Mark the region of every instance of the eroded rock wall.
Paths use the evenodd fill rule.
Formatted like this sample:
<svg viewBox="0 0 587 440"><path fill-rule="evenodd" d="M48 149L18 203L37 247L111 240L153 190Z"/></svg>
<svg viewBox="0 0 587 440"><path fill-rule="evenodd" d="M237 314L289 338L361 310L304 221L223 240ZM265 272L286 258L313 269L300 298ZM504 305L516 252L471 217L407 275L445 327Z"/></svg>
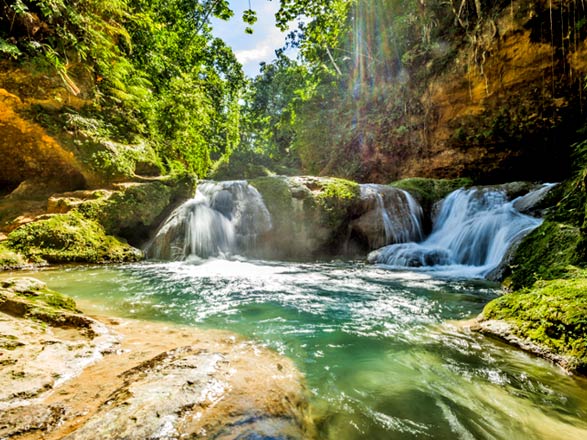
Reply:
<svg viewBox="0 0 587 440"><path fill-rule="evenodd" d="M587 11L583 3L572 1L517 1L496 3L488 6L478 23L459 33L460 37L437 41L441 55L424 64L407 67L408 93L397 98L418 109L401 121L411 128L398 140L384 133L371 135L376 138L361 149L366 181L387 183L392 179L407 177L425 177L444 178L469 177L480 183L494 183L517 180L561 181L570 174L570 145L581 139L587 108L586 76L587 72L587 27L583 25ZM392 127L386 133L395 133L397 127ZM453 25L460 26L456 18Z"/></svg>

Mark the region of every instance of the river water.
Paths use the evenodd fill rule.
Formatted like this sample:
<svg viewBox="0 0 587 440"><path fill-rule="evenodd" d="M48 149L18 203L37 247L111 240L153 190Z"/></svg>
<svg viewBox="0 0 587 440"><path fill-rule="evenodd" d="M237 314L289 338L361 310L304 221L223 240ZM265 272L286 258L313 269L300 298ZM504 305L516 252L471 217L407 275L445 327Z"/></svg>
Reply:
<svg viewBox="0 0 587 440"><path fill-rule="evenodd" d="M498 294L498 285L478 280L444 279L425 271L389 270L356 262L326 262L300 263L246 260L193 259L187 262L143 263L134 265L66 268L36 272L32 275L47 282L50 288L70 295L82 303L89 312L234 331L268 346L293 359L306 377L311 396L312 415L317 425L321 439L587 439L587 380L568 375L549 363L486 337L462 329L458 322L475 317L487 302Z"/></svg>

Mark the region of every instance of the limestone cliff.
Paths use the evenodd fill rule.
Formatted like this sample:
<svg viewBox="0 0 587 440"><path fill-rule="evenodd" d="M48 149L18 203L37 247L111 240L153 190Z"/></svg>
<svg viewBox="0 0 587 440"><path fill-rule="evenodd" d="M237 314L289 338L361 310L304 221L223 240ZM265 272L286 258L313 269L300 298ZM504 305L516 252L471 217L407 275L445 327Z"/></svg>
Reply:
<svg viewBox="0 0 587 440"><path fill-rule="evenodd" d="M138 175L150 176L159 174L156 157L151 148L139 139L126 139L122 136L115 136L102 118L106 115L113 121L116 117L100 107L96 94L96 83L80 66L71 68L70 75L75 79L76 87L75 94L55 71L28 64L19 64L8 61L0 61L0 153L4 162L0 170L1 196L9 193L24 182L47 195L52 192L109 186L112 182L136 179Z"/></svg>
<svg viewBox="0 0 587 440"><path fill-rule="evenodd" d="M494 182L517 180L561 180L569 174L569 145L584 137L586 108L587 42L586 9L582 2L569 1L519 0L508 2L481 2L484 12L473 21L463 22L458 8L473 2L449 2L457 6L450 21L447 17L445 27L431 44L435 47L424 56L403 57L405 85L395 86L401 90L393 98L394 106L389 105L388 120L380 123L367 120L361 144L353 147L361 157L362 176L353 176L370 181L388 182L394 178L421 176L441 178L470 177L477 181ZM392 110L402 116L392 116Z"/></svg>
<svg viewBox="0 0 587 440"><path fill-rule="evenodd" d="M16 69L8 69L5 63L0 68L0 153L3 163L0 169L0 183L3 195L9 192L25 181L35 181L50 184L56 189L71 189L83 187L85 183L81 165L72 152L66 149L39 124L26 114L33 105L47 105L60 106L65 104L78 105L83 101L70 94L63 88L57 87L49 78L37 78ZM32 85L24 89L29 93L22 93L24 84ZM32 92L36 93L34 97L28 94Z"/></svg>

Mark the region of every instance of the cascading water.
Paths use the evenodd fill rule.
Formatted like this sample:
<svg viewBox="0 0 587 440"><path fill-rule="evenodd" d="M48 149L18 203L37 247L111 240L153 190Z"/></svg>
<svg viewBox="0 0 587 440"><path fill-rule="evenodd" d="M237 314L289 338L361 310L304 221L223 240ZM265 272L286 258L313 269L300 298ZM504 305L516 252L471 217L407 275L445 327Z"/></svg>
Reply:
<svg viewBox="0 0 587 440"><path fill-rule="evenodd" d="M351 230L366 238L371 250L388 244L421 240L423 236L422 227L423 211L418 202L406 191L385 185L369 184L360 185L361 198L364 204L365 213L351 224Z"/></svg>
<svg viewBox="0 0 587 440"><path fill-rule="evenodd" d="M508 201L505 192L491 189L461 189L452 193L443 201L441 209L434 223L433 231L427 239L419 243L414 242L390 245L370 253L368 258L369 262L399 267L414 267L433 266L445 269L449 266L453 268L455 274L484 277L500 264L510 246L540 224L541 220L521 213L514 208L516 200Z"/></svg>
<svg viewBox="0 0 587 440"><path fill-rule="evenodd" d="M271 217L258 191L245 181L229 181L225 182L206 182L199 185L195 198L185 203L174 211L162 226L146 249L147 257L164 260L180 260L192 257L208 258L233 253L245 253L254 247L257 236L271 229Z"/></svg>

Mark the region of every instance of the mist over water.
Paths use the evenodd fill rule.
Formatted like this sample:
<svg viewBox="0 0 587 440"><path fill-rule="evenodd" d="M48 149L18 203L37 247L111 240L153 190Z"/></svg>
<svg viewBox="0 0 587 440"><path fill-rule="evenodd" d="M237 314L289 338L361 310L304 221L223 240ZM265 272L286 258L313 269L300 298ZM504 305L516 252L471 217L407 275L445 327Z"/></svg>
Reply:
<svg viewBox="0 0 587 440"><path fill-rule="evenodd" d="M318 262L309 264L240 260L208 259L189 262L157 263L45 271L33 275L48 282L50 287L73 296L92 312L235 331L268 346L293 359L306 376L311 395L312 413L323 439L587 439L587 384L583 379L571 377L547 362L480 335L461 330L454 322L475 317L486 302L498 294L497 285L483 281L437 278L430 274L396 270L392 271L353 262Z"/></svg>

